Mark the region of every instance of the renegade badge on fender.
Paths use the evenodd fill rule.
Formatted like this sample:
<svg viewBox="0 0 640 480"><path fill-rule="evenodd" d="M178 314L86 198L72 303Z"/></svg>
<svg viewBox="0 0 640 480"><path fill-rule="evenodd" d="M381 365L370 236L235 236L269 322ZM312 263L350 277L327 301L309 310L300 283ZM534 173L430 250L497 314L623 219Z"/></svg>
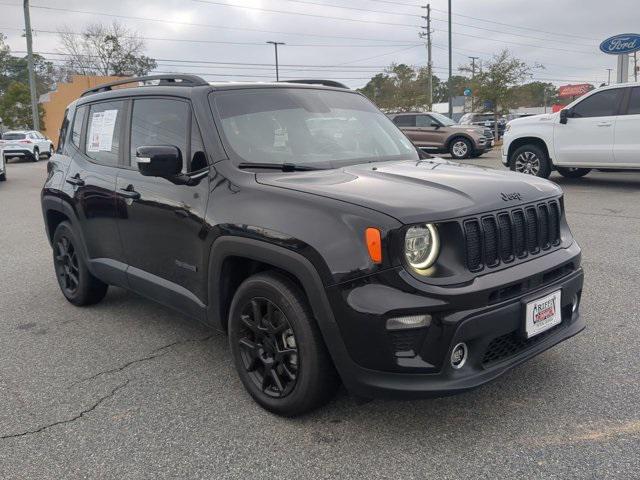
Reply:
<svg viewBox="0 0 640 480"><path fill-rule="evenodd" d="M330 399L341 381L356 397L420 397L459 392L483 384L584 329L579 309L583 280L580 250L565 221L562 192L556 185L540 178L461 165L420 155L401 131L366 98L332 81L310 81L270 84L210 84L194 76L157 76L119 81L90 90L68 107L61 129L57 153L51 158L41 198L46 228L52 247L56 275L64 296L76 306L94 304L104 297L110 284L127 288L228 333L234 365L249 394L263 407L284 416L307 412ZM112 88L140 81L139 88Z"/></svg>

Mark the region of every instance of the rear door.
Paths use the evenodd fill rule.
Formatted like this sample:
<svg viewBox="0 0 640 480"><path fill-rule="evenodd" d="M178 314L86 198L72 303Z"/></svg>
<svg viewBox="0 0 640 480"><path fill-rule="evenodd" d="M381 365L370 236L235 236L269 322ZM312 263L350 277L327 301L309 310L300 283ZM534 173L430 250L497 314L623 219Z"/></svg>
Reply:
<svg viewBox="0 0 640 480"><path fill-rule="evenodd" d="M572 116L568 119L566 124L557 123L554 127L554 145L555 153L554 164L562 166L606 166L614 163L614 137L616 121L624 91L623 87L599 91L587 97L572 107Z"/></svg>
<svg viewBox="0 0 640 480"><path fill-rule="evenodd" d="M65 191L71 198L78 218L89 257L100 271L101 278L111 283L124 284L124 269L126 265L117 228L115 186L120 161L126 113L125 102L121 100L84 105L77 108L71 124L72 132L67 150L72 157L65 181Z"/></svg>
<svg viewBox="0 0 640 480"><path fill-rule="evenodd" d="M147 97L133 99L128 136L129 145L123 167L117 179L117 189L119 216L118 225L127 259L129 285L135 290L164 304L177 305L182 309L188 311L206 300L206 263L208 254L203 238L204 219L209 191L209 169L200 131L188 101L180 98L166 97ZM190 185L176 183L164 178L143 176L138 170L135 153L138 146L173 145L179 148L183 159L183 174L194 180Z"/></svg>
<svg viewBox="0 0 640 480"><path fill-rule="evenodd" d="M628 89L628 98L626 107L617 118L615 126L614 153L614 161L616 166L632 168L640 168L640 87L633 87Z"/></svg>

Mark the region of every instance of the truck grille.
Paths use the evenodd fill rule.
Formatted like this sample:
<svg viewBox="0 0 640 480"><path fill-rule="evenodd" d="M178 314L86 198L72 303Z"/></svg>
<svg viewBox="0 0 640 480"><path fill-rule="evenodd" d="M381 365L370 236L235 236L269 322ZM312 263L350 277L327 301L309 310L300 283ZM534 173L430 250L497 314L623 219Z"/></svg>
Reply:
<svg viewBox="0 0 640 480"><path fill-rule="evenodd" d="M557 200L552 201L468 219L463 222L465 240L467 268L473 272L481 271L485 268L495 267L503 263L508 263L517 258L524 258L550 249L560 244L560 227L561 209Z"/></svg>

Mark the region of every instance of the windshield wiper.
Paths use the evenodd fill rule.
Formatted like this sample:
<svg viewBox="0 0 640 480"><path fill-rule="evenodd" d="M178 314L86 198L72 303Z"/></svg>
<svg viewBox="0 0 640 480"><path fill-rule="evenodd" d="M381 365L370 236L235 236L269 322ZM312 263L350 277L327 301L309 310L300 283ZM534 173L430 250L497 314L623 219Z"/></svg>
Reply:
<svg viewBox="0 0 640 480"><path fill-rule="evenodd" d="M297 164L291 163L277 163L255 162L243 162L238 164L238 168L243 169L258 168L263 169L267 169L280 170L284 172L302 171L306 171L321 170L321 168Z"/></svg>

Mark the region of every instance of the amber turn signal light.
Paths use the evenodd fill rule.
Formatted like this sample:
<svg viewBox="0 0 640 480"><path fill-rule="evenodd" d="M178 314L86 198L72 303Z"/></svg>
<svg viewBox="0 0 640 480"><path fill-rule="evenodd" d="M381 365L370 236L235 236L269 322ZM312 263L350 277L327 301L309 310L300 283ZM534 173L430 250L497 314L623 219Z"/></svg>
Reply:
<svg viewBox="0 0 640 480"><path fill-rule="evenodd" d="M366 229L365 236L368 252L371 259L374 263L382 263L382 253L381 234L379 229L370 227Z"/></svg>

